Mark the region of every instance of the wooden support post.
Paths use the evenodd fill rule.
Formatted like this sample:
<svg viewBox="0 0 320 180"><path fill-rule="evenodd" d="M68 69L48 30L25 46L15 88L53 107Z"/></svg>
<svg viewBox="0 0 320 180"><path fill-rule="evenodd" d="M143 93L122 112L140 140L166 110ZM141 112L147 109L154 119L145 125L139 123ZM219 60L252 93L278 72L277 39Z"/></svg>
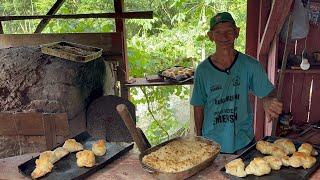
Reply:
<svg viewBox="0 0 320 180"><path fill-rule="evenodd" d="M257 45L259 40L258 35L259 37L259 15L258 17L259 12L259 8L256 8L260 6L260 1L254 0L247 0L247 14L246 39L246 54L247 54L253 57L257 58Z"/></svg>
<svg viewBox="0 0 320 180"><path fill-rule="evenodd" d="M121 84L120 85L121 97L129 100L129 90L125 85L126 82L129 78L129 71L127 46L126 35L125 24L123 19L119 19L117 18L115 19L116 27L116 32L122 32L123 52L123 57L122 61L119 62L118 75L119 80ZM115 12L118 13L123 13L124 1L125 0L114 0L114 4Z"/></svg>
<svg viewBox="0 0 320 180"><path fill-rule="evenodd" d="M44 126L44 133L46 141L46 145L47 149L51 149L57 145L57 135L56 122L55 124L56 119L60 119L67 118L58 114L45 113L42 117Z"/></svg>
<svg viewBox="0 0 320 180"><path fill-rule="evenodd" d="M281 100L282 90L284 77L287 64L288 54L288 44L291 38L291 37L293 22L291 15L292 16L290 13L289 17L288 30L285 45L284 53L283 57L282 62L279 79L277 93L277 98L280 102ZM279 119L274 119L272 123L272 129L271 134L272 136L276 136L277 126L278 128L278 123Z"/></svg>
<svg viewBox="0 0 320 180"><path fill-rule="evenodd" d="M4 34L3 26L2 25L2 21L0 21L0 34Z"/></svg>
<svg viewBox="0 0 320 180"><path fill-rule="evenodd" d="M56 13L58 11L65 1L66 0L57 0L56 2L48 12L47 15L52 15ZM46 26L49 22L52 19L42 19L42 20L37 27L34 33L41 33Z"/></svg>
<svg viewBox="0 0 320 180"><path fill-rule="evenodd" d="M293 0L284 1L280 0L276 0L268 2L273 2L269 15L264 28L264 22L261 18L265 17L265 13L260 13L260 29L259 31L261 38L260 42L259 42L257 55L259 60L266 69L267 67L268 55L269 49L270 51L270 46L275 36L281 29L290 10ZM265 121L265 116L261 100L256 99L255 104L255 130L257 130L256 134L256 138L259 139L264 135ZM260 8L260 12L264 10L263 8ZM263 7L263 3L259 6Z"/></svg>

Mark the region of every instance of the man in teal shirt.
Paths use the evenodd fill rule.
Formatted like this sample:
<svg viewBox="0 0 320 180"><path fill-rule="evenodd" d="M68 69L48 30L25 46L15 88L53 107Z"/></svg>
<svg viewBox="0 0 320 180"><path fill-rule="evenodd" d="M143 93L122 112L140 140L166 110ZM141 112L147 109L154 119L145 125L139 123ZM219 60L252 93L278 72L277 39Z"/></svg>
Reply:
<svg viewBox="0 0 320 180"><path fill-rule="evenodd" d="M221 146L221 152L226 153L236 153L254 141L253 122L253 114L249 97L250 91L258 97L263 99L263 103L266 114L272 118L277 118L282 111L282 103L272 97L274 91L274 87L268 79L267 75L263 67L256 59L235 50L234 45L235 38L238 38L240 29L236 25L234 20L228 12L219 13L210 20L210 29L207 34L210 40L216 44L216 51L198 65L195 73L194 86L191 103L194 107L194 115L197 135L203 136L218 142Z"/></svg>

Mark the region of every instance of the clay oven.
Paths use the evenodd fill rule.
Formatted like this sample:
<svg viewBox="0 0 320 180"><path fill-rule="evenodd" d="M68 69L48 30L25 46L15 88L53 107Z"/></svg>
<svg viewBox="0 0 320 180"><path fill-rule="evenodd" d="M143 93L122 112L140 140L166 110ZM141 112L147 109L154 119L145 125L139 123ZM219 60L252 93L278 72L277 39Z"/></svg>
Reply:
<svg viewBox="0 0 320 180"><path fill-rule="evenodd" d="M1 127L0 134L0 158L7 157L32 152L43 151L60 143L67 137L71 137L85 130L86 128L86 112L89 104L98 98L104 95L114 95L116 92L116 64L114 58L121 53L121 45L118 46L111 42L122 34L105 34L101 33L97 34L91 34L66 34L16 35L1 35L0 40L0 120ZM89 62L85 63L76 62L53 56L42 53L39 45L54 42L60 40L66 40L77 43L103 48L103 55Z"/></svg>

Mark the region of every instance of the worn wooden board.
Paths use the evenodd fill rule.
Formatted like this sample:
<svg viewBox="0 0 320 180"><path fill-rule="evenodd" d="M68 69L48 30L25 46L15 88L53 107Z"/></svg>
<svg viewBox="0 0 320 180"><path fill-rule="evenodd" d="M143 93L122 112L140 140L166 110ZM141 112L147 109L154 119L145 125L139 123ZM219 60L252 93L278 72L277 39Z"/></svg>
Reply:
<svg viewBox="0 0 320 180"><path fill-rule="evenodd" d="M308 99L304 98L306 97L305 93L308 92L302 88L307 88L307 86L303 84L307 83L304 81L307 80L308 80L308 76L305 74L294 74L294 80L292 96L292 107L293 119L293 123L295 124L308 121L307 120L308 110L309 109L308 104ZM308 83L309 85L311 84L309 83Z"/></svg>
<svg viewBox="0 0 320 180"><path fill-rule="evenodd" d="M313 87L311 103L310 109L310 113L309 122L312 123L319 122L320 120L320 109L319 111L320 103L320 74L313 74Z"/></svg>
<svg viewBox="0 0 320 180"><path fill-rule="evenodd" d="M286 73L284 79L284 83L282 91L282 96L281 100L283 104L283 111L285 111L290 112L291 110L292 91L293 86L294 76L292 73Z"/></svg>
<svg viewBox="0 0 320 180"><path fill-rule="evenodd" d="M0 48L5 48L15 46L33 46L51 43L53 42L64 41L72 42L84 45L98 47L103 49L102 56L107 60L115 60L120 61L123 54L123 43L121 40L123 36L122 33L114 32L112 33L72 33L50 34L10 34L0 35Z"/></svg>
<svg viewBox="0 0 320 180"><path fill-rule="evenodd" d="M275 36L275 37L272 42L269 53L268 54L268 60L267 69L268 77L272 84L274 84L276 90L278 89L277 72L277 62L278 50L277 52L278 44L278 36ZM269 123L269 119L265 118L266 119L264 127L264 134L266 135L270 135L272 130L272 123ZM262 130L258 130L256 131L260 131Z"/></svg>
<svg viewBox="0 0 320 180"><path fill-rule="evenodd" d="M18 113L13 114L11 113L2 113L4 112L0 113L0 127L2 127L0 130L0 135L43 135L45 134L44 125L43 121L54 121L55 131L56 129L56 135L67 136L69 133L69 129L68 124L67 115L68 114L64 113L44 114L36 112L22 113L24 112ZM49 124L45 126L54 126Z"/></svg>

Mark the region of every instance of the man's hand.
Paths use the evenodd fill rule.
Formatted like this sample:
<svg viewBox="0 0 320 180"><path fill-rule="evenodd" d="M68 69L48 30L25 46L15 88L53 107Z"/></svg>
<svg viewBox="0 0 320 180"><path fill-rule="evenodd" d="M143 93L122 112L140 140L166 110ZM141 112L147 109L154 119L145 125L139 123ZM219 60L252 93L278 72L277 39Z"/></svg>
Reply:
<svg viewBox="0 0 320 180"><path fill-rule="evenodd" d="M279 113L280 115L282 112L282 103L280 102L275 98L270 97L266 97L264 98L263 99L263 107L265 112L269 118L269 122L272 122L270 121L279 117Z"/></svg>

